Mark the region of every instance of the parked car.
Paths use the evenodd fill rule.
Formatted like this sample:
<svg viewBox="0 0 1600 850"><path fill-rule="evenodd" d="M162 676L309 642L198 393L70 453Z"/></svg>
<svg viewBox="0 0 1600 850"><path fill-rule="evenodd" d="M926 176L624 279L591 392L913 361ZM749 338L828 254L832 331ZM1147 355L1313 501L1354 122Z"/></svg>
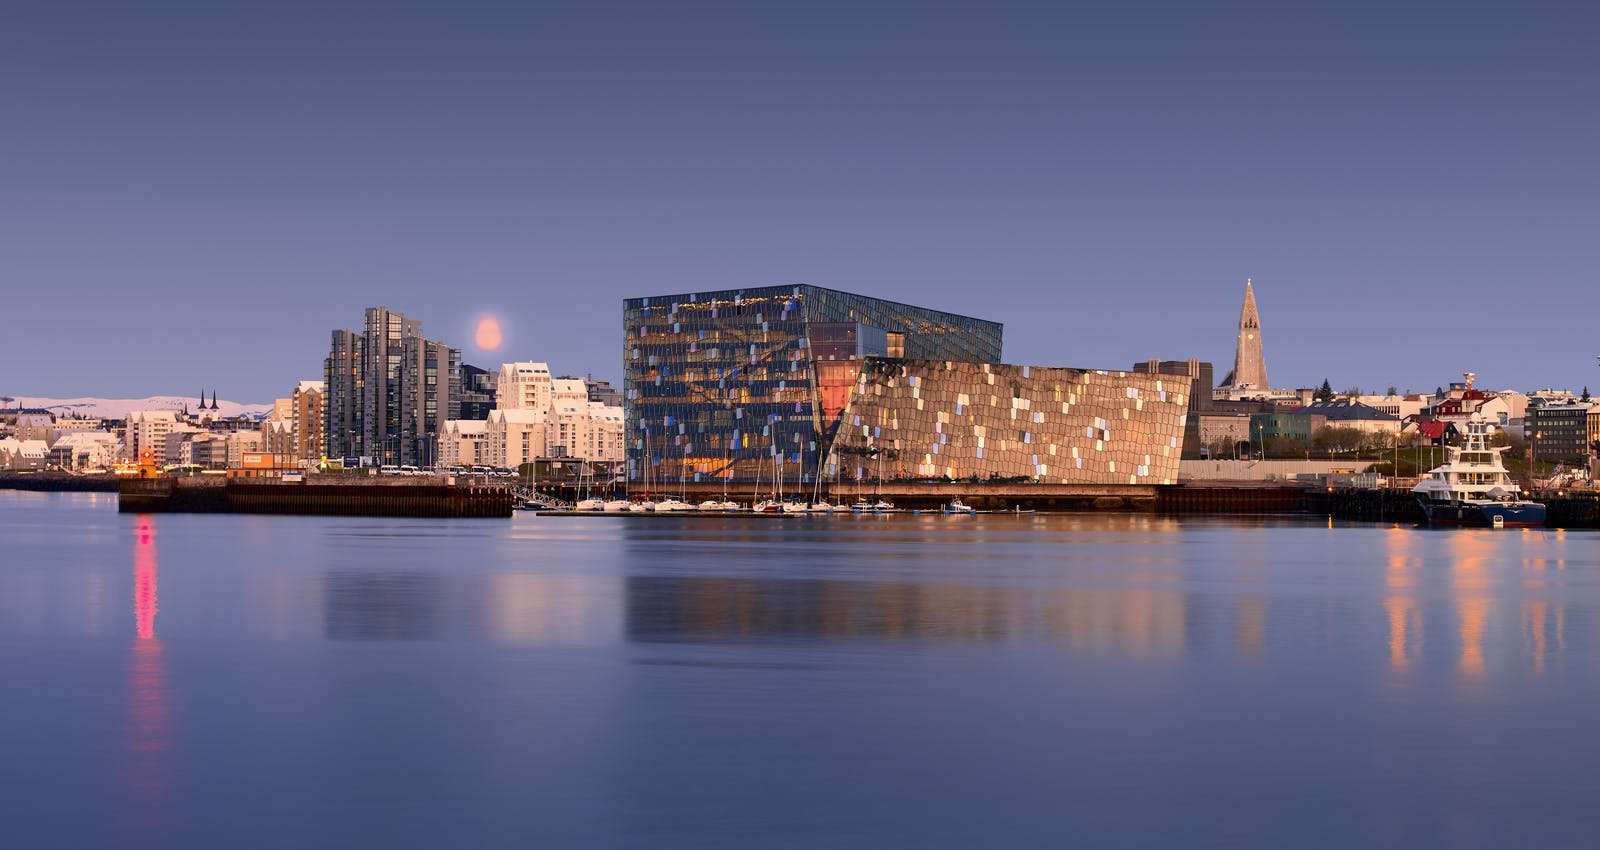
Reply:
<svg viewBox="0 0 1600 850"><path fill-rule="evenodd" d="M397 475L401 474L400 467L395 465L381 465L378 471L379 475Z"/></svg>

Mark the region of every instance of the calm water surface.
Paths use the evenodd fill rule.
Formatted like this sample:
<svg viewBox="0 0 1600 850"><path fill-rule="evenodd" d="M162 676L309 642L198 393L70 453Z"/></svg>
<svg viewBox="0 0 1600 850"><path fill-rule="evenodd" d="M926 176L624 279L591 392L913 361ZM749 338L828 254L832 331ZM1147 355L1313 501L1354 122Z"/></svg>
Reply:
<svg viewBox="0 0 1600 850"><path fill-rule="evenodd" d="M117 514L113 496L0 493L0 848L567 847L1593 847L1600 843L1600 585L1594 533L1454 531L1278 522L1180 521L1148 516L843 517L828 519L554 519L463 521Z"/></svg>

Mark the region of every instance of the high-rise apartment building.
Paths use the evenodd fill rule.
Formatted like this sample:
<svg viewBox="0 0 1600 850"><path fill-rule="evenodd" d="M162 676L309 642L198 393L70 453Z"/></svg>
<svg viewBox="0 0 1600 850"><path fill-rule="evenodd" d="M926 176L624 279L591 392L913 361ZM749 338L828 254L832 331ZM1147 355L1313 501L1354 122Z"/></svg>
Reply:
<svg viewBox="0 0 1600 850"><path fill-rule="evenodd" d="M490 412L496 408L497 386L497 373L472 365L463 363L460 367L462 393L460 407L460 420L487 420Z"/></svg>
<svg viewBox="0 0 1600 850"><path fill-rule="evenodd" d="M461 395L459 350L423 337L420 322L382 307L367 308L362 331L334 330L324 373L326 415L324 435L329 456L364 459L366 463L431 465L436 462L437 439L445 420L458 419Z"/></svg>

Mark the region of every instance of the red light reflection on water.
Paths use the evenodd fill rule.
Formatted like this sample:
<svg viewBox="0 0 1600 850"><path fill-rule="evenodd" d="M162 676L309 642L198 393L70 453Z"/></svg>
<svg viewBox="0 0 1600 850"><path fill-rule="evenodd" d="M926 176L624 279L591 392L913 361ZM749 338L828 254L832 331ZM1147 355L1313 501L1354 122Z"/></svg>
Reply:
<svg viewBox="0 0 1600 850"><path fill-rule="evenodd" d="M135 528L133 609L135 622L135 638L131 645L129 663L130 689L124 748L129 756L124 769L126 791L125 810L129 826L141 832L161 831L165 824L164 806L168 784L166 753L170 746L170 721L162 643L156 636L155 622L158 611L158 568L153 517L140 514Z"/></svg>

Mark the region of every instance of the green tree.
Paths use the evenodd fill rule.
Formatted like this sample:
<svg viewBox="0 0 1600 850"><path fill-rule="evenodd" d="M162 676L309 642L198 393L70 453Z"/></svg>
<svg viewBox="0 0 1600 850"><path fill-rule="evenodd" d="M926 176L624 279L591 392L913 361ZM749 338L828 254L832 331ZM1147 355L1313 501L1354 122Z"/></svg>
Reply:
<svg viewBox="0 0 1600 850"><path fill-rule="evenodd" d="M1334 392L1330 382L1326 377L1321 386L1314 395L1315 400L1326 402L1331 401L1334 397Z"/></svg>
<svg viewBox="0 0 1600 850"><path fill-rule="evenodd" d="M1589 388L1585 385L1582 391L1581 402L1588 403L1592 401Z"/></svg>
<svg viewBox="0 0 1600 850"><path fill-rule="evenodd" d="M1312 446L1320 451L1339 453L1357 451L1367 444L1367 434L1360 429L1347 426L1327 426L1318 430L1312 437Z"/></svg>

